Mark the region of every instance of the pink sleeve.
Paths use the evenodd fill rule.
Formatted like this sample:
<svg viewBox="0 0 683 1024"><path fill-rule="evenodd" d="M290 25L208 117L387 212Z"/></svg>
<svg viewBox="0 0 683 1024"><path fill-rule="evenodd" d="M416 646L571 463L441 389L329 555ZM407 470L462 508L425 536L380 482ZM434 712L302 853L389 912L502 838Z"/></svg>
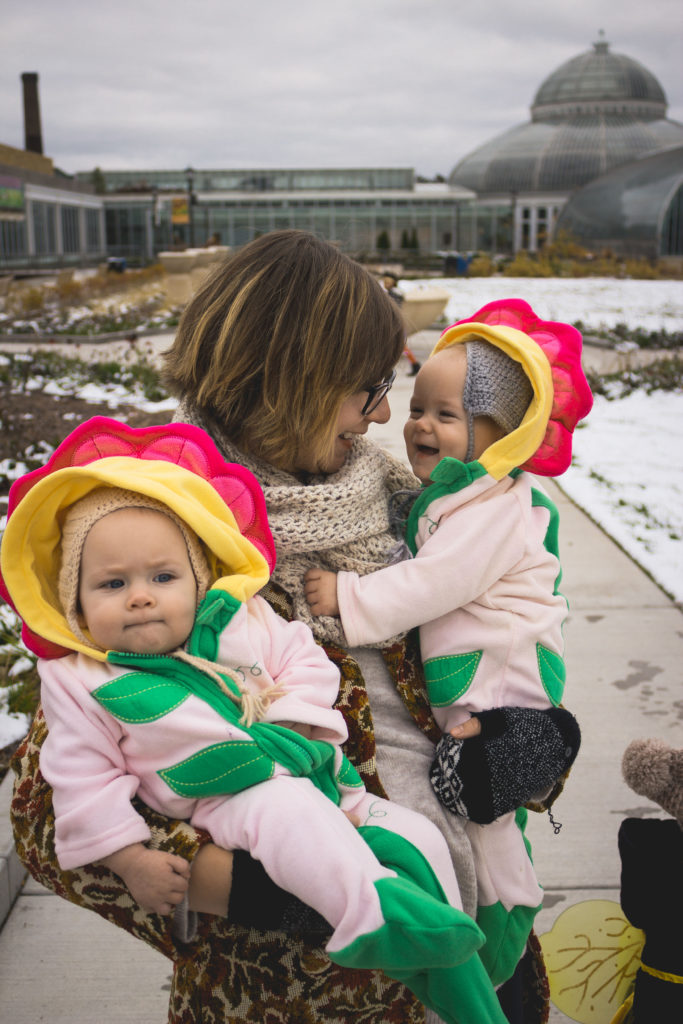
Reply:
<svg viewBox="0 0 683 1024"><path fill-rule="evenodd" d="M313 737L338 745L347 739L347 729L342 714L332 708L338 694L340 682L339 670L328 658L325 652L315 641L309 627L302 622L285 622L262 598L256 597L249 602L252 630L255 624L260 636L266 666L275 683L280 683L287 692L271 705L263 720L275 724L292 722L314 726Z"/></svg>
<svg viewBox="0 0 683 1024"><path fill-rule="evenodd" d="M343 629L350 646L378 643L397 634L435 620L457 608L463 607L482 595L517 563L525 550L525 530L517 498L510 492L494 500L459 510L456 514L443 520L435 532L418 551L415 557L361 577L354 573L339 572L337 576L337 596Z"/></svg>
<svg viewBox="0 0 683 1024"><path fill-rule="evenodd" d="M46 780L53 788L56 823L56 851L60 866L65 870L91 863L136 842L146 842L152 833L130 802L138 787L138 780L127 773L119 743L122 733L119 723L97 704L75 670L75 665L83 662L72 657L38 663L41 680L41 699L49 732L40 754L40 768Z"/></svg>

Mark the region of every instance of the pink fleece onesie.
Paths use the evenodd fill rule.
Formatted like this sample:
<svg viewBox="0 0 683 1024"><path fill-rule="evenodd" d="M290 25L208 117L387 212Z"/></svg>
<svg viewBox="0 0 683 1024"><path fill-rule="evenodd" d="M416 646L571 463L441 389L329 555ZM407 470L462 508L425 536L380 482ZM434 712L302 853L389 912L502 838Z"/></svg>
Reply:
<svg viewBox="0 0 683 1024"><path fill-rule="evenodd" d="M65 658L39 662L43 705L49 732L41 753L41 770L54 790L57 854L63 869L95 861L127 845L149 840L150 830L129 801L136 793L150 806L172 818L184 818L209 831L216 844L228 849L245 849L262 862L274 881L320 911L336 928L328 948L331 953L350 944L356 935L379 929L383 920L373 882L395 875L380 864L341 810L306 778L294 778L277 763L271 779L230 796L191 798L179 795L163 780L163 770L187 761L213 745L248 741L248 733L228 723L201 698L191 695L160 720L130 723L116 719L91 694L126 673L120 667L76 653ZM217 661L235 670L254 693L280 682L289 691L269 706L264 722L309 725L313 737L334 745L338 764L347 731L341 712L331 709L338 692L338 672L303 624L283 621L262 598L255 597L242 604L221 636ZM407 838L431 863L452 905L460 908L459 893L447 846L439 830L424 818L396 804L368 795L361 784L339 785L343 808L364 823L378 824Z"/></svg>

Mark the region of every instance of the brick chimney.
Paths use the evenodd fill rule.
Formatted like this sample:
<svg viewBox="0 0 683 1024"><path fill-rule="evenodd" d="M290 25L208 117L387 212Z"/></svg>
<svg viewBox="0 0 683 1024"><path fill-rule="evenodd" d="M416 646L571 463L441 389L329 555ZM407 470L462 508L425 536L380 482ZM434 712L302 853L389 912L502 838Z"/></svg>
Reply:
<svg viewBox="0 0 683 1024"><path fill-rule="evenodd" d="M24 109L25 141L25 150L32 153L43 154L43 148L38 89L38 74L34 72L27 72L22 74Z"/></svg>

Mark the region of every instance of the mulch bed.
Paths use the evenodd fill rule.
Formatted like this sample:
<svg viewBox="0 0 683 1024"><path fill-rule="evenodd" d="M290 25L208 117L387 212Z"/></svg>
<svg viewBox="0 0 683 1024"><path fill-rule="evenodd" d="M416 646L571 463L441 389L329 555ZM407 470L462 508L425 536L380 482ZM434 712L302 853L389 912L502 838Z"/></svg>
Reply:
<svg viewBox="0 0 683 1024"><path fill-rule="evenodd" d="M44 441L55 447L81 422L98 415L107 416L123 420L133 427L145 426L168 422L171 416L168 411L156 414L142 412L134 407L122 405L113 410L106 403L96 404L72 397L47 395L40 391L12 392L8 386L0 386L0 461L7 459L20 460L29 445Z"/></svg>

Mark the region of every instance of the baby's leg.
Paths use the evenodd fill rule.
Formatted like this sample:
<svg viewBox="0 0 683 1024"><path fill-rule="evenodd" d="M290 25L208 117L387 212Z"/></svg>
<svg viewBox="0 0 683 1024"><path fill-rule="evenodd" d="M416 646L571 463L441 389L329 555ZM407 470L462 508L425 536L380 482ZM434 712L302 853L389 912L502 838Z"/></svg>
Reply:
<svg viewBox="0 0 683 1024"><path fill-rule="evenodd" d="M327 948L331 957L344 966L377 967L387 970L405 966L408 959L410 967L444 966L462 962L482 943L481 932L470 918L381 864L344 813L306 779L279 776L228 798L199 801L192 823L207 829L216 843L228 849L245 849L261 861L274 882L317 909L335 928Z"/></svg>
<svg viewBox="0 0 683 1024"><path fill-rule="evenodd" d="M480 951L481 958L494 984L499 984L511 977L518 961L522 955L536 914L544 897L523 838L527 812L522 809L515 814L510 813L490 824L484 826L469 822L466 828L473 850L478 886L478 923L486 935L486 944Z"/></svg>
<svg viewBox="0 0 683 1024"><path fill-rule="evenodd" d="M373 888L374 882L393 874L378 862L339 809L308 780L281 775L243 791L225 800L201 801L193 817L193 824L206 828L216 843L228 849L243 849L262 862L273 881L315 908L336 928L334 944L347 945L347 925L353 920L353 927L371 932L382 923Z"/></svg>
<svg viewBox="0 0 683 1024"><path fill-rule="evenodd" d="M478 882L479 904L487 906L499 902L508 910L515 906L537 907L543 899L543 892L538 883L533 865L524 841L524 827L528 813L523 810L517 814L510 813L490 824L482 826L471 822L467 824L467 832L472 845Z"/></svg>
<svg viewBox="0 0 683 1024"><path fill-rule="evenodd" d="M353 806L353 815L358 818L365 834L367 828L376 827L395 833L409 841L425 858L435 873L449 903L459 909L463 909L459 889L448 846L439 828L423 816L401 805L365 793L361 799Z"/></svg>

